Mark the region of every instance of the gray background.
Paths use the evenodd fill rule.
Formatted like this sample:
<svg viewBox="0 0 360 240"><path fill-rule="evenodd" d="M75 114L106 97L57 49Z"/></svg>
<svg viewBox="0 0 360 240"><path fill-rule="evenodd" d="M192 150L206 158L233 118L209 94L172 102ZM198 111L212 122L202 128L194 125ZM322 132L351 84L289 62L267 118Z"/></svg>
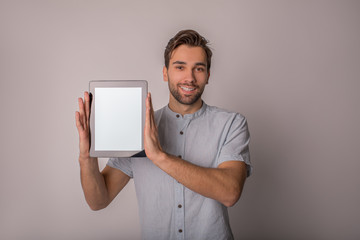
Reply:
<svg viewBox="0 0 360 240"><path fill-rule="evenodd" d="M255 169L252 177L248 179L241 199L230 211L231 223L236 239L360 239L360 201L359 177L360 163L360 110L359 106L360 72L360 1L182 1L0 1L0 200L0 239L140 239L139 223L136 199L132 181L107 209L97 212L91 211L85 203L79 180L78 151L78 139L74 116L77 108L77 99L88 87L89 79L147 79L155 107L160 108L168 102L167 84L162 81L163 50L168 40L180 29L193 28L210 39L214 54L211 77L204 98L207 103L243 113L248 119L252 138L251 147L252 161ZM104 166L106 159L102 159L100 165Z"/></svg>

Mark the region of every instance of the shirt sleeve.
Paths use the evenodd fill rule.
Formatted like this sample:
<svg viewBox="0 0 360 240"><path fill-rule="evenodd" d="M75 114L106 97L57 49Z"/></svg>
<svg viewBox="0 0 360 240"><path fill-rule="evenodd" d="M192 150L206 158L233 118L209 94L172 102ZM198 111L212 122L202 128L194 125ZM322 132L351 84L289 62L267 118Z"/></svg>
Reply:
<svg viewBox="0 0 360 240"><path fill-rule="evenodd" d="M110 158L107 163L107 165L113 168L119 169L131 178L133 178L133 173L132 169L131 158Z"/></svg>
<svg viewBox="0 0 360 240"><path fill-rule="evenodd" d="M247 121L245 117L240 114L235 114L237 115L233 118L226 136L223 145L222 145L218 159L218 165L226 161L241 161L245 162L247 169L247 176L250 176L252 172L252 168L250 160L249 146L250 138Z"/></svg>

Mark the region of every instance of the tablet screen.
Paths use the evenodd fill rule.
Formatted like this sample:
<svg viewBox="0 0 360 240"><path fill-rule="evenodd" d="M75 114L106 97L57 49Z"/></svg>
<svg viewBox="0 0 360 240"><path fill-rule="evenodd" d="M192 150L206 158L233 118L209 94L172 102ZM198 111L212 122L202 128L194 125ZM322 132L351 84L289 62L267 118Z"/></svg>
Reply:
<svg viewBox="0 0 360 240"><path fill-rule="evenodd" d="M141 88L116 88L118 87L110 88L103 87L105 88L95 88L96 101L95 102L95 151L140 151L142 147L141 114L142 107L141 100Z"/></svg>
<svg viewBox="0 0 360 240"><path fill-rule="evenodd" d="M92 95L90 122L91 142L90 155L94 157L129 157L143 150L143 131L145 119L145 101L147 93L147 85L146 81L117 81L90 81L90 91Z"/></svg>

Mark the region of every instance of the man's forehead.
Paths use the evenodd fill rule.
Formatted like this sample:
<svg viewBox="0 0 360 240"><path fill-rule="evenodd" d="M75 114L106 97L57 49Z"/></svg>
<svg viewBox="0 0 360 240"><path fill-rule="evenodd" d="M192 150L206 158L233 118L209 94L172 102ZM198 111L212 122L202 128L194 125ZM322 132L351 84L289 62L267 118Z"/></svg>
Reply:
<svg viewBox="0 0 360 240"><path fill-rule="evenodd" d="M181 45L175 49L172 53L170 60L170 64L180 63L184 64L192 62L201 63L205 63L206 65L206 55L205 51L202 47L185 45Z"/></svg>

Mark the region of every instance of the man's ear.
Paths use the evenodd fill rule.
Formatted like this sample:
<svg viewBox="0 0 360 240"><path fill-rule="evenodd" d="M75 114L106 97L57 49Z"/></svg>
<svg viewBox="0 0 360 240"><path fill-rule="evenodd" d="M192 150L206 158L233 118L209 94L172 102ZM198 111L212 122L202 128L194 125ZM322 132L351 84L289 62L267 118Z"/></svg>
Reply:
<svg viewBox="0 0 360 240"><path fill-rule="evenodd" d="M208 84L210 76L210 71L209 69L208 74L206 84Z"/></svg>
<svg viewBox="0 0 360 240"><path fill-rule="evenodd" d="M168 80L168 75L167 71L168 71L165 65L163 68L163 79L166 83Z"/></svg>

